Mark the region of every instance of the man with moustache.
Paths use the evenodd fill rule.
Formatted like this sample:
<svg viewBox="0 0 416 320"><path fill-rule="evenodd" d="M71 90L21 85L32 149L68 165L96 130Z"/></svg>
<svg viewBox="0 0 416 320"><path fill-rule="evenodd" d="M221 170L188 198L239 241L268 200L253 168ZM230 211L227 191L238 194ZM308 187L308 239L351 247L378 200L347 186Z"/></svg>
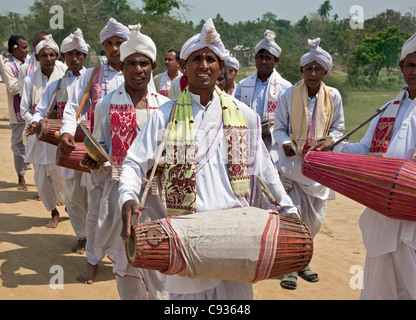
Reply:
<svg viewBox="0 0 416 320"><path fill-rule="evenodd" d="M94 115L95 107L99 100L118 88L124 81L123 73L121 69L120 52L120 45L130 37L130 30L125 26L118 22L114 18L110 18L107 24L100 33L100 40L104 48L107 59L106 63L100 66L93 80L93 84L88 97L78 120L91 120L91 129L92 133L94 129ZM103 257L96 257L93 252L96 226L98 219L99 202L102 195L102 181L92 179L91 175L86 175L85 184L88 192L88 208L86 220L86 239L83 244L85 248L87 256L87 266L77 279L81 282L92 284L95 277L99 263ZM83 96L88 86L88 83L93 74L94 68L88 68L76 82L74 86L64 111L61 131L61 142L59 147L65 152L72 152L75 148L75 142L74 137L77 125L76 114L80 105Z"/></svg>
<svg viewBox="0 0 416 320"><path fill-rule="evenodd" d="M128 262L124 245L120 233L122 225L121 213L118 204L119 177L121 173L121 166L129 148L138 134L142 129L150 115L169 99L158 93L149 85L153 71L156 66L156 47L151 38L141 33L141 25L131 26L131 38L121 45L120 49L123 73L125 81L120 87L103 98L97 105L95 111L96 116L93 136L113 160L113 164L107 167L107 174L102 173L100 165L88 157L82 161L85 166L92 169L92 175L99 174L105 174L102 197L100 202L99 217L96 234L94 252L96 256L103 257L107 254L114 264L113 272L116 276L117 289L122 300L166 299L164 285L158 278L156 271L134 268ZM146 205L147 209L141 217L141 222L150 221L161 218L166 217L166 209L157 194L152 194L147 197Z"/></svg>
<svg viewBox="0 0 416 320"><path fill-rule="evenodd" d="M166 71L160 74L156 75L153 79L156 91L163 95L167 97L169 94L169 89L170 91L172 81L182 76L182 74L179 69L180 68L179 63L179 51L172 49L166 53L165 60L165 65Z"/></svg>
<svg viewBox="0 0 416 320"><path fill-rule="evenodd" d="M172 114L172 126L166 142L166 162L164 171L167 211L169 215L188 214L199 212L250 206L253 184L249 182L259 174L266 180L269 188L277 200L288 213L297 215L297 211L274 172L274 168L259 134L258 117L250 108L221 91L215 84L228 55L211 18L204 25L201 33L194 36L183 45L180 56L181 67L188 80L189 84L175 101L168 102L155 110L131 146L123 163L119 191L119 205L122 211L123 223L122 236L125 243L128 239L133 216L142 212L139 206L140 191L147 173L154 165L164 132ZM241 300L253 298L252 283L216 279L188 278L170 274L166 279L166 289L170 294L170 300L201 299L230 299ZM238 138L237 146L230 146L231 140L225 128L240 136L245 134L248 140ZM238 157L241 171L233 171L232 156ZM246 150L254 157L244 158L238 150ZM249 163L255 163L256 167L252 172L248 169ZM178 197L177 189L184 193L184 197ZM176 113L172 113L176 104ZM229 150L237 151L237 155Z"/></svg>
<svg viewBox="0 0 416 320"><path fill-rule="evenodd" d="M81 29L77 29L75 32L64 39L61 45L61 55L65 61L68 68L63 77L50 84L43 95L36 109L33 119L33 125L46 116L53 110L56 111L57 119L62 119L65 107L71 92L72 84L79 79L84 72L83 62L89 51L89 45L85 43ZM66 209L76 236L78 240L72 251L79 254L84 252L86 233L85 221L87 210L87 196L85 186L81 186L82 173L78 171L58 166L58 175L62 180L65 199ZM53 106L52 110L48 110L49 106Z"/></svg>
<svg viewBox="0 0 416 320"><path fill-rule="evenodd" d="M21 115L25 120L27 124L27 139L26 146L25 161L33 164L34 170L34 178L39 195L47 210L51 212L51 220L46 226L50 228L56 228L60 220L59 212L56 208L57 203L64 203L62 184L57 174L56 157L56 146L42 141L38 140L35 134L37 126L34 116L38 104L48 85L63 76L63 73L55 64L59 54L59 48L53 39L51 35L47 35L45 39L38 44L36 48L36 58L39 62L40 66L29 76L24 79L24 83L20 108L21 110Z"/></svg>

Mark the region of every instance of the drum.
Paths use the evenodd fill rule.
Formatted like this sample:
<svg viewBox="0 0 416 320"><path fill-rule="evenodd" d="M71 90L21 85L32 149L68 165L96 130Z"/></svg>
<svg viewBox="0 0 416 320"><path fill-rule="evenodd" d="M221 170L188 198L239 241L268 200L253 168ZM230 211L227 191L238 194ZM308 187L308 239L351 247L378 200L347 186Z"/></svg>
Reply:
<svg viewBox="0 0 416 320"><path fill-rule="evenodd" d="M275 216L278 222L275 229L266 224L266 228L256 236L258 249L254 251L251 257L244 243L252 237L243 231L230 242L234 242L230 248L225 249L225 245L221 244L215 249L208 252L202 252L203 259L199 259L198 252L203 246L196 244L187 252L183 249L190 244L185 244L172 235L172 230L166 222L168 219L175 221L176 217L158 220L154 222L134 225L129 239L126 245L127 257L133 267L156 270L166 274L176 274L193 278L213 278L236 281L246 281L253 282L279 276L304 269L308 266L312 258L313 250L313 240L308 227L302 221L280 214L267 212L266 215ZM212 222L223 236L218 237L228 244L227 238L231 230L240 228L243 217L238 217L234 223L234 227L224 226L223 222L217 219ZM191 269L195 272L190 276L184 272L186 263L193 263ZM235 209L221 210L224 215L232 213ZM253 263L253 268L241 272L249 263ZM208 260L212 265L202 269L199 264L205 265ZM242 268L233 265L234 261L241 264ZM208 240L208 246L212 247L215 243ZM249 208L255 211L266 211L258 208ZM179 261L179 265L173 266L173 260ZM195 218L195 226L202 223ZM195 256L190 256L188 252L195 253ZM264 253L270 250L270 256ZM219 271L212 272L212 268ZM210 211L203 214L209 215Z"/></svg>
<svg viewBox="0 0 416 320"><path fill-rule="evenodd" d="M90 173L90 170L86 168L80 166L80 161L83 159L86 152L83 143L77 143L75 149L71 153L67 153L63 151L59 147L57 148L56 163L59 166L79 171Z"/></svg>
<svg viewBox="0 0 416 320"><path fill-rule="evenodd" d="M302 169L304 175L309 178L361 204L390 218L403 220L416 221L416 165L413 161L375 156L370 156L343 154L328 152L309 152L304 158Z"/></svg>
<svg viewBox="0 0 416 320"><path fill-rule="evenodd" d="M60 141L60 132L62 125L62 119L45 119L40 120L38 124L37 129L36 135L39 140L50 143L54 145L58 145ZM78 124L74 138L76 142L83 142L86 135ZM89 128L90 126L90 120L84 120L79 123Z"/></svg>

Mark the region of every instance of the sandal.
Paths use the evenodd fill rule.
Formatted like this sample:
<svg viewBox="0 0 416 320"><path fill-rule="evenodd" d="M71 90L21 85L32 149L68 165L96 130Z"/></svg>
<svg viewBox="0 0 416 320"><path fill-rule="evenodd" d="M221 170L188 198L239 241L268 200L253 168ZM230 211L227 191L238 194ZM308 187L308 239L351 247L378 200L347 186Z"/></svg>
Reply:
<svg viewBox="0 0 416 320"><path fill-rule="evenodd" d="M311 270L309 266L308 267L300 271L299 272L299 276L303 279L309 282L315 282L319 281L319 278L317 273Z"/></svg>
<svg viewBox="0 0 416 320"><path fill-rule="evenodd" d="M280 283L281 287L285 289L293 290L297 288L297 272L292 272L294 273L285 274L282 279Z"/></svg>

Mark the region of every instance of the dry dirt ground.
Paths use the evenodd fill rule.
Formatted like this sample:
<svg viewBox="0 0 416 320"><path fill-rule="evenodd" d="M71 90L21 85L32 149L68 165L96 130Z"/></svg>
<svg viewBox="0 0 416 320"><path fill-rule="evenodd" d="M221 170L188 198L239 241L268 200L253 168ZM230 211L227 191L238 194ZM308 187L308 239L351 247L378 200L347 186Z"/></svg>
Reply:
<svg viewBox="0 0 416 320"><path fill-rule="evenodd" d="M27 192L17 191L17 176L14 170L10 145L10 133L7 106L7 98L4 84L0 83L0 234L0 300L119 300L111 263L108 259L101 263L95 282L89 285L78 282L77 277L86 265L86 256L72 253L71 249L76 241L69 219L63 207L58 207L63 220L56 229L49 229L43 226L48 222L50 215L41 202L33 200L36 190L33 178L33 170L28 171L26 178L29 188ZM312 269L319 273L320 281L315 283L309 283L301 279L298 280L298 289L291 291L281 289L279 280L266 280L254 284L254 299L259 300L355 300L359 298L360 291L355 288L359 268L364 268L365 252L358 224L359 217L364 207L338 194L337 199L328 203L328 212L323 228L314 240L314 254L311 264ZM63 274L63 288L57 288L49 284L58 284L56 278Z"/></svg>

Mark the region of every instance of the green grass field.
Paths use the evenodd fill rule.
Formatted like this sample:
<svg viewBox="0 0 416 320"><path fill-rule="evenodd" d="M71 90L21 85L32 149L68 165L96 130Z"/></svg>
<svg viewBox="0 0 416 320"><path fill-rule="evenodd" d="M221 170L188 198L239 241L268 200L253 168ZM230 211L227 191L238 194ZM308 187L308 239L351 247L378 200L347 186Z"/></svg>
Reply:
<svg viewBox="0 0 416 320"><path fill-rule="evenodd" d="M349 132L364 122L377 112L377 110L385 104L393 99L398 95L399 91L367 91L363 92L347 92L345 99L343 99L344 106L345 124L346 129L345 133ZM369 124L367 124L352 135L348 141L351 142L358 142L365 134Z"/></svg>

